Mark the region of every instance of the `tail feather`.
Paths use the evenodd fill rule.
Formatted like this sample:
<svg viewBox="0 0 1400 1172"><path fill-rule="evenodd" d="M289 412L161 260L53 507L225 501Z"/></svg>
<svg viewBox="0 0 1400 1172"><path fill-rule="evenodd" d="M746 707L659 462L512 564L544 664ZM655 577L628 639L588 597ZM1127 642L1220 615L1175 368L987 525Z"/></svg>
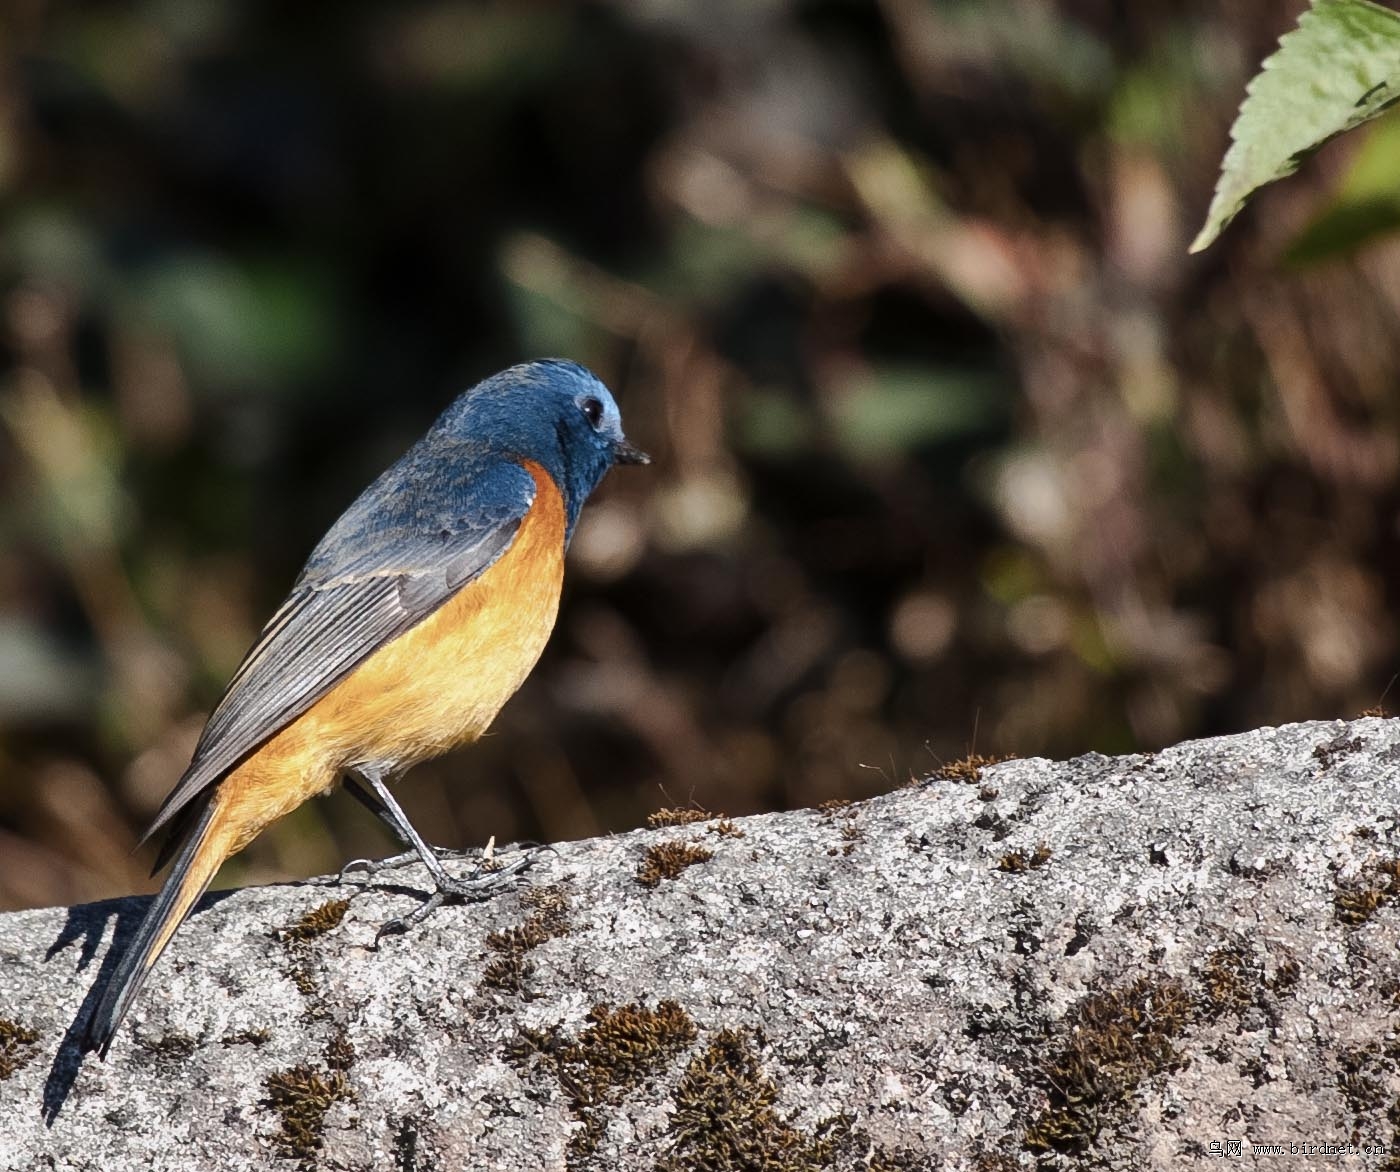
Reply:
<svg viewBox="0 0 1400 1172"><path fill-rule="evenodd" d="M215 834L217 803L209 799L192 821L172 869L110 977L101 998L88 1023L83 1042L83 1050L96 1050L104 1059L116 1031L168 941L211 882L227 853Z"/></svg>

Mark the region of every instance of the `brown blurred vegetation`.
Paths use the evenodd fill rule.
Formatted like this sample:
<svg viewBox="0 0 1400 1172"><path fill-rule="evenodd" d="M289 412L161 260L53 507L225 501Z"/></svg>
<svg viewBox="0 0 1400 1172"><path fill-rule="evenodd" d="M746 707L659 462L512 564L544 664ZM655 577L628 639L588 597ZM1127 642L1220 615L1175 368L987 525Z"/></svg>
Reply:
<svg viewBox="0 0 1400 1172"><path fill-rule="evenodd" d="M461 387L513 360L555 353L590 363L618 392L632 437L659 457L652 469L615 475L584 514L556 637L541 666L483 744L414 773L400 791L421 829L441 844L572 837L632 826L663 803L745 813L879 791L969 751L1060 755L1137 748L1298 718L1350 715L1379 702L1395 669L1399 246L1349 227L1342 178L1365 141L1341 142L1259 200L1205 257L1187 258L1244 84L1302 1L924 0L607 4L18 2L6 6L0 86L0 907L63 903L151 886L134 839L185 764L206 712L322 530ZM390 844L361 808L339 796L304 808L229 865L227 883L321 872Z"/></svg>

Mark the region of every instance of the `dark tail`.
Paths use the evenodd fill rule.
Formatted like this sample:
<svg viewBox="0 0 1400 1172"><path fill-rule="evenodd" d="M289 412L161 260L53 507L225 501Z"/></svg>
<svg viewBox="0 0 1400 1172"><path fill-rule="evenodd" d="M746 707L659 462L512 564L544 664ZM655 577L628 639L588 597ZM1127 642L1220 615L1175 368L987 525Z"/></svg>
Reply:
<svg viewBox="0 0 1400 1172"><path fill-rule="evenodd" d="M83 1040L83 1050L96 1050L104 1060L116 1031L168 941L211 882L227 854L223 835L214 833L218 806L211 796L190 827L166 882L151 904L136 933L112 973L97 1006L89 1020Z"/></svg>

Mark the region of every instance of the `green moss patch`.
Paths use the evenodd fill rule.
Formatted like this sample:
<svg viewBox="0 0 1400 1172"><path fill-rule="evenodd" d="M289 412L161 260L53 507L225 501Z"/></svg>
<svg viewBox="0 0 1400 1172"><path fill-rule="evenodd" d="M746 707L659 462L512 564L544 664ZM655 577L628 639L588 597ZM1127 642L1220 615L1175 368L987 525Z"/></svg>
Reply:
<svg viewBox="0 0 1400 1172"><path fill-rule="evenodd" d="M1262 974L1245 949L1236 945L1216 949L1208 954L1202 967L1198 1003L1210 1020L1230 1012L1238 1014L1257 1002L1266 986Z"/></svg>
<svg viewBox="0 0 1400 1172"><path fill-rule="evenodd" d="M1337 919L1346 926L1359 926L1365 923L1378 911L1400 895L1400 858L1392 858L1373 865L1357 880L1340 887L1334 897L1334 908Z"/></svg>
<svg viewBox="0 0 1400 1172"><path fill-rule="evenodd" d="M673 1094L676 1109L672 1119L670 1150L657 1165L657 1172L811 1172L831 1165L851 1139L851 1120L843 1115L821 1123L810 1132L802 1131L776 1112L777 1088L763 1073L748 1038L736 1030L723 1030L690 1062Z"/></svg>
<svg viewBox="0 0 1400 1172"><path fill-rule="evenodd" d="M981 783L983 769L1015 758L1013 754L987 756L973 753L961 759L941 766L932 776L939 780L948 780L968 784Z"/></svg>
<svg viewBox="0 0 1400 1172"><path fill-rule="evenodd" d="M653 845L647 849L637 871L638 882L647 887L657 887L663 879L673 880L689 867L713 859L713 851L705 847L681 841L671 841Z"/></svg>
<svg viewBox="0 0 1400 1172"><path fill-rule="evenodd" d="M1013 851L1003 856L998 860L997 869L1005 873L1018 874L1043 867L1050 859L1054 853L1042 842L1028 855L1019 851Z"/></svg>
<svg viewBox="0 0 1400 1172"><path fill-rule="evenodd" d="M686 825L724 818L724 814L717 814L693 807L691 808L661 808L647 816L646 825L653 829Z"/></svg>
<svg viewBox="0 0 1400 1172"><path fill-rule="evenodd" d="M312 1015L323 1015L324 1011L314 1001L319 991L319 987L315 971L314 942L334 929L342 922L350 904L349 899L334 899L326 902L307 912L291 925L274 931L273 935L284 947L290 958L289 976L300 993L310 1001Z"/></svg>
<svg viewBox="0 0 1400 1172"><path fill-rule="evenodd" d="M616 1008L603 1004L595 1005L589 1014L589 1024L574 1040L566 1040L559 1031L525 1031L509 1056L518 1062L536 1058L554 1073L569 1099L571 1110L585 1125L573 1138L569 1146L570 1165L592 1153L606 1130L605 1106L615 1103L696 1040L696 1028L692 1019L676 1001L662 1001L652 1010L636 1003Z"/></svg>
<svg viewBox="0 0 1400 1172"><path fill-rule="evenodd" d="M314 1169L324 1142L325 1117L335 1102L355 1100L355 1094L346 1076L355 1059L354 1048L342 1032L336 1031L328 1045L325 1068L305 1064L272 1074L265 1081L266 1098L262 1102L280 1116L280 1128L274 1142L280 1156L297 1161L297 1167L305 1172Z"/></svg>
<svg viewBox="0 0 1400 1172"><path fill-rule="evenodd" d="M521 924L489 934L486 943L498 955L487 963L483 971L483 983L490 987L513 993L523 993L526 981L534 970L527 953L550 939L567 934L570 929L568 915L570 904L567 893L561 886L554 886L526 890L521 901L532 912Z"/></svg>
<svg viewBox="0 0 1400 1172"><path fill-rule="evenodd" d="M1179 1061L1174 1042L1192 1018L1192 1002L1183 985L1178 980L1143 977L1122 988L1086 997L1071 1015L1068 1042L1042 1065L1040 1079L1050 1104L1025 1132L1024 1146L1033 1152L1079 1152L1090 1146L1110 1119L1123 1113L1142 1080L1176 1067Z"/></svg>
<svg viewBox="0 0 1400 1172"><path fill-rule="evenodd" d="M37 1047L40 1036L38 1032L9 1019L0 1018L0 1081L9 1079L37 1056Z"/></svg>
<svg viewBox="0 0 1400 1172"><path fill-rule="evenodd" d="M324 1141L325 1116L333 1104L354 1096L343 1071L323 1071L308 1065L301 1065L270 1075L265 1082L267 1096L265 1103L279 1113L281 1124L275 1143L280 1156L297 1160L300 1168L313 1168Z"/></svg>
<svg viewBox="0 0 1400 1172"><path fill-rule="evenodd" d="M285 941L303 941L310 940L325 934L340 924L350 906L349 899L334 899L326 902L302 916L297 922L279 933L279 937Z"/></svg>

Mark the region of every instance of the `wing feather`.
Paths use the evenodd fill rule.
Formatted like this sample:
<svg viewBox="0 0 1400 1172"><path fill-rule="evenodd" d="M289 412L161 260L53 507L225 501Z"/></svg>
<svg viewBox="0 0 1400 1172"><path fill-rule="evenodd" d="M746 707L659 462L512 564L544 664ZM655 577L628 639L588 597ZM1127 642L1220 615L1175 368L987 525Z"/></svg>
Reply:
<svg viewBox="0 0 1400 1172"><path fill-rule="evenodd" d="M234 675L204 729L188 769L166 799L142 841L150 837L260 745L308 709L372 653L422 621L496 561L509 546L535 498L535 482L523 467L507 459L469 451L457 454L453 483L443 484L440 452L427 477L417 448L382 476L340 519L315 550L293 591L270 619Z"/></svg>

